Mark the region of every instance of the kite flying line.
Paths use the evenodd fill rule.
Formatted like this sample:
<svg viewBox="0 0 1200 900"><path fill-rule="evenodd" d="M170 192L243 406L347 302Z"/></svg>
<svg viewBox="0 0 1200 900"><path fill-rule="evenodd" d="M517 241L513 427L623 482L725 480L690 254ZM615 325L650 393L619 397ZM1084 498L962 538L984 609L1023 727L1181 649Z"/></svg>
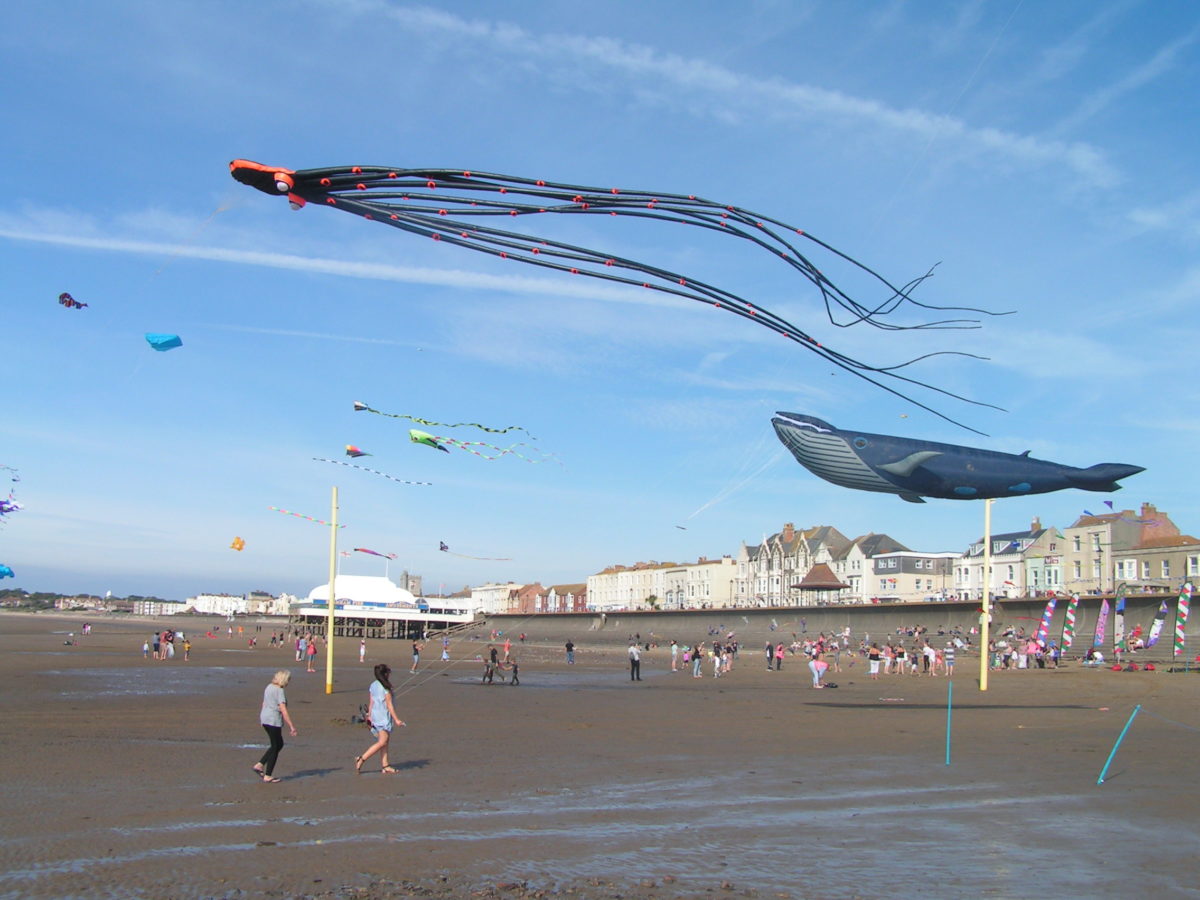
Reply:
<svg viewBox="0 0 1200 900"><path fill-rule="evenodd" d="M274 511L321 525L328 526L332 523L312 517L272 506L268 509ZM345 524L338 524L337 528L345 528Z"/></svg>
<svg viewBox="0 0 1200 900"><path fill-rule="evenodd" d="M325 458L314 457L313 460L340 465L366 472L385 478L394 482L409 485L417 485L430 486L433 484L428 482L403 480L383 472L373 469L340 460Z"/></svg>

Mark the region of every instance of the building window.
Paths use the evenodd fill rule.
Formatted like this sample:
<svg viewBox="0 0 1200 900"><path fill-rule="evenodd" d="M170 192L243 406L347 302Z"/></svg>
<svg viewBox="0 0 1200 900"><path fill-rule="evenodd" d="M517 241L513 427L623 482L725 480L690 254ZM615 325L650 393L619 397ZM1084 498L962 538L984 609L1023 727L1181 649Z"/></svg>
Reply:
<svg viewBox="0 0 1200 900"><path fill-rule="evenodd" d="M1092 579L1099 579L1101 575L1101 563L1098 559L1092 561Z"/></svg>
<svg viewBox="0 0 1200 900"><path fill-rule="evenodd" d="M1200 556L1189 556L1187 559L1187 576L1193 576L1200 575Z"/></svg>
<svg viewBox="0 0 1200 900"><path fill-rule="evenodd" d="M1094 551L1099 551L1101 546L1101 540L1100 542L1101 535L1098 533L1093 533L1089 536L1091 537L1091 546Z"/></svg>
<svg viewBox="0 0 1200 900"><path fill-rule="evenodd" d="M1081 538L1078 534L1073 537L1073 547L1074 551L1079 552L1081 549Z"/></svg>
<svg viewBox="0 0 1200 900"><path fill-rule="evenodd" d="M1081 577L1081 562L1077 560L1073 562L1073 578L1078 581Z"/></svg>
<svg viewBox="0 0 1200 900"><path fill-rule="evenodd" d="M1162 576L1163 579L1167 579L1171 577L1170 566L1170 561L1167 559L1163 559L1161 564Z"/></svg>
<svg viewBox="0 0 1200 900"><path fill-rule="evenodd" d="M1150 562L1147 559L1142 562L1142 574L1141 576L1142 580L1149 580L1151 576Z"/></svg>

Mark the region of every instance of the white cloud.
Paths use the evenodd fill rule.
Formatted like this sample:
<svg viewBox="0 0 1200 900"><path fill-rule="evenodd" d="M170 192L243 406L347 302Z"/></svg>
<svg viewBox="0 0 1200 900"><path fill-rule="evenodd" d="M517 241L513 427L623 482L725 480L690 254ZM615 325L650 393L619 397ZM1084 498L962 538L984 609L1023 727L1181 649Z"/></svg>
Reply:
<svg viewBox="0 0 1200 900"><path fill-rule="evenodd" d="M687 302L651 292L609 287L580 281L545 279L517 276L496 276L455 269L437 269L335 259L274 252L235 249L226 247L176 244L23 227L5 216L0 223L0 238L101 251L143 255L181 257L356 278L546 296L580 298L672 308L687 306ZM67 213L39 215L41 222L66 222Z"/></svg>
<svg viewBox="0 0 1200 900"><path fill-rule="evenodd" d="M633 81L627 90L639 92L647 85L670 85L672 101L687 110L694 110L696 98L707 102L707 113L725 119L740 119L767 109L771 115L865 123L874 127L990 152L1017 163L1035 167L1046 165L1067 167L1088 183L1105 186L1117 181L1117 174L1097 148L1082 142L1071 142L1020 134L991 127L971 127L960 119L910 108L902 110L877 101L817 86L748 75L702 60L658 51L652 47L606 38L567 34L538 35L510 23L467 19L429 7L392 5L380 0L354 0L349 7L363 15L387 14L405 30L437 36L449 35L486 44L486 49L552 65L569 65L577 70L582 63L624 75ZM597 82L593 72L583 72L587 90ZM610 77L602 80L606 91L617 89ZM666 102L662 91L655 91L661 102Z"/></svg>
<svg viewBox="0 0 1200 900"><path fill-rule="evenodd" d="M1192 30L1164 46L1148 60L1113 83L1087 96L1074 112L1058 124L1056 130L1063 132L1073 130L1097 115L1123 97L1144 87L1172 69L1181 51L1195 42L1200 35L1200 27Z"/></svg>

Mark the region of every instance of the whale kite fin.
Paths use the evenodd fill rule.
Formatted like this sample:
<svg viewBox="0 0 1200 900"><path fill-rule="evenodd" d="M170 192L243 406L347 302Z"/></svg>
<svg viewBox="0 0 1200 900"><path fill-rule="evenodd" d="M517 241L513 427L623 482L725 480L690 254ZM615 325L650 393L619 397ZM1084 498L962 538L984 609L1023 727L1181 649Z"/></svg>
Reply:
<svg viewBox="0 0 1200 900"><path fill-rule="evenodd" d="M907 502L914 503L925 503L925 500L920 496L916 494L908 492L904 492L899 494L900 497Z"/></svg>
<svg viewBox="0 0 1200 900"><path fill-rule="evenodd" d="M895 462L878 466L879 469L899 477L909 477L915 469L930 459L942 455L941 451L933 451L928 450L913 452L904 458Z"/></svg>

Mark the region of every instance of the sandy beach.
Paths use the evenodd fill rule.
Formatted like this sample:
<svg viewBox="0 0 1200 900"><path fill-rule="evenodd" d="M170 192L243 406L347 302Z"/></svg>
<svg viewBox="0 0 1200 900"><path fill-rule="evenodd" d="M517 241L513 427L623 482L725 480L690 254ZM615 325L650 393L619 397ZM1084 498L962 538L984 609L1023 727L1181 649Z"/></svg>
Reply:
<svg viewBox="0 0 1200 900"><path fill-rule="evenodd" d="M0 736L4 757L0 898L147 898L492 896L852 898L897 891L926 896L1199 897L1200 841L1194 761L1200 737L1196 674L1065 669L993 673L986 694L977 689L978 658L961 655L953 683L950 765L946 765L948 679L896 675L868 681L863 662L829 677L839 688L815 691L800 657L788 657L779 673L765 670L761 634L741 634L745 649L728 676L673 674L665 647L643 654L643 682L632 683L622 647L595 647L577 633L577 665L565 666L561 642L540 628L537 642L514 648L521 661L521 686L479 684L486 640L456 639L447 664L432 643L412 677L408 643L372 641L360 666L357 639L337 642L335 692L326 695L324 671L308 675L288 651L259 646L191 631L192 660L144 660L141 644L158 623L99 617L0 613ZM382 776L374 760L356 777L352 760L371 743L365 727L351 723L379 661L393 666L396 708L409 727L396 731L391 759L400 774ZM287 739L272 786L250 772L266 743L257 717L263 689L277 668L293 670L287 698L300 735ZM1096 779L1135 705L1142 706L1101 786ZM709 640L705 634L679 634L680 641Z"/></svg>

